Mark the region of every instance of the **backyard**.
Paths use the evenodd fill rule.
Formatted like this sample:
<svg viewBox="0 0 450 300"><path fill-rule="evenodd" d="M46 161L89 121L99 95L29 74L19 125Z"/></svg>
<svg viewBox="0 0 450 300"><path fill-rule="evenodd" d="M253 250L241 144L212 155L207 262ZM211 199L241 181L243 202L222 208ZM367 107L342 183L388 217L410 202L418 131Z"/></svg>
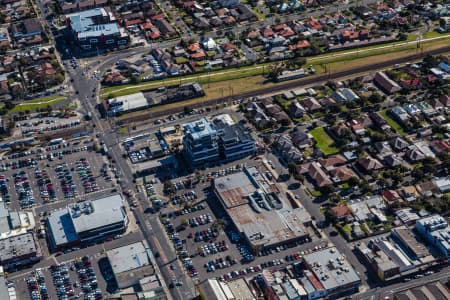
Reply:
<svg viewBox="0 0 450 300"><path fill-rule="evenodd" d="M334 140L328 135L323 127L318 127L310 131L310 133L314 138L317 143L317 147L326 155L330 155L339 152L339 148L335 147L334 144Z"/></svg>

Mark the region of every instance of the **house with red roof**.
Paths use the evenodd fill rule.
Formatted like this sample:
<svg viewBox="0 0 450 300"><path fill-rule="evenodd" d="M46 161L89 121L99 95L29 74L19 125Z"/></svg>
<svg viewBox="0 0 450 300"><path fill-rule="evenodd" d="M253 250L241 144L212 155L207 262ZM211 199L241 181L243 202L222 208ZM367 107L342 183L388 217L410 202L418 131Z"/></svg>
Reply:
<svg viewBox="0 0 450 300"><path fill-rule="evenodd" d="M125 22L125 27L127 27L135 25L139 25L139 24L143 23L143 20L139 18L135 19L129 20Z"/></svg>
<svg viewBox="0 0 450 300"><path fill-rule="evenodd" d="M310 17L306 22L307 26L312 29L319 30L323 29L322 28L322 25L315 19L312 17Z"/></svg>
<svg viewBox="0 0 450 300"><path fill-rule="evenodd" d="M331 208L330 210L333 216L339 221L343 221L348 223L353 221L354 219L351 210L347 205L343 204L336 206Z"/></svg>
<svg viewBox="0 0 450 300"><path fill-rule="evenodd" d="M296 44L292 45L289 46L289 49L292 50L301 50L310 47L310 44L308 40L299 40Z"/></svg>

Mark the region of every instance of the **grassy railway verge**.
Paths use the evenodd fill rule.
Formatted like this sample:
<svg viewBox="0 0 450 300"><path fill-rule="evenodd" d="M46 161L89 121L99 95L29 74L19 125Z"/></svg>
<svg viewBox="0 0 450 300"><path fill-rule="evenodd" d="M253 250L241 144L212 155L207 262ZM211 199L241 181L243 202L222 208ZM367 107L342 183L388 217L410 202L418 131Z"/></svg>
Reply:
<svg viewBox="0 0 450 300"><path fill-rule="evenodd" d="M233 95L226 95L222 97L213 98L212 96L200 98L153 107L143 111L126 114L115 119L121 123L138 123L144 121L148 121L149 118L156 118L167 114L171 114L183 111L184 106L189 106L195 108L206 106L222 105L224 102L228 102L234 99L244 98L276 92L297 87L301 85L306 85L333 80L350 76L356 76L361 75L388 67L397 64L420 60L424 55L429 54L434 55L448 53L450 52L450 46L446 46L441 48L423 51L425 52L394 58L388 57L384 54L385 60L369 64L360 62L355 68L351 63L352 68L343 69L343 70L329 74L323 74L307 77L300 79L276 84L270 83L264 85L260 85L258 89L248 89L249 80L256 80L255 77L248 78L241 84L244 86L243 90ZM236 85L243 80L231 83L236 89ZM212 85L205 90L214 92ZM225 85L224 81L217 84ZM225 86L228 86L228 81Z"/></svg>

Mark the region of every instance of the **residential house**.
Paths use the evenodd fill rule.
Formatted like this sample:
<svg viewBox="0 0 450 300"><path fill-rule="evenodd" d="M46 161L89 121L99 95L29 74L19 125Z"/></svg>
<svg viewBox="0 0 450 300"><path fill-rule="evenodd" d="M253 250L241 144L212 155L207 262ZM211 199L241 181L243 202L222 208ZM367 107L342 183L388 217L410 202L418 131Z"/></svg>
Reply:
<svg viewBox="0 0 450 300"><path fill-rule="evenodd" d="M340 154L335 154L337 155L333 155L326 158L319 158L318 160L325 169L329 171L336 168L337 167L346 164L347 160L344 156Z"/></svg>
<svg viewBox="0 0 450 300"><path fill-rule="evenodd" d="M368 114L370 115L369 116L372 120L373 121L376 128L379 128L385 131L390 129L391 128L388 124L386 120L377 112L372 112Z"/></svg>
<svg viewBox="0 0 450 300"><path fill-rule="evenodd" d="M410 145L407 141L400 137L393 137L389 142L393 149L399 152L404 150L408 148Z"/></svg>
<svg viewBox="0 0 450 300"><path fill-rule="evenodd" d="M404 162L401 156L394 154L390 154L383 157L383 161L386 166L393 168L399 166L404 165Z"/></svg>
<svg viewBox="0 0 450 300"><path fill-rule="evenodd" d="M162 35L163 35L166 37L171 37L177 34L174 28L169 23L166 19L157 19L154 23L155 26L158 27L158 28Z"/></svg>
<svg viewBox="0 0 450 300"><path fill-rule="evenodd" d="M404 157L411 161L411 162L415 162L420 161L426 158L425 154L421 151L415 146L413 146L406 152Z"/></svg>
<svg viewBox="0 0 450 300"><path fill-rule="evenodd" d="M363 124L362 124L358 121L354 119L353 118L350 122L349 120L349 124L348 124L352 130L355 134L360 136L365 134L366 132L366 131Z"/></svg>
<svg viewBox="0 0 450 300"><path fill-rule="evenodd" d="M445 95L441 95L439 99L442 104L446 107L450 107L450 95L449 95L443 94Z"/></svg>
<svg viewBox="0 0 450 300"><path fill-rule="evenodd" d="M333 207L330 210L331 214L338 220L336 221L342 221L348 223L350 223L354 221L354 218L350 209L347 205L343 204L340 204L340 205Z"/></svg>
<svg viewBox="0 0 450 300"><path fill-rule="evenodd" d="M320 188L325 186L332 185L333 183L331 179L325 172L321 167L321 165L317 162L309 162L311 163L306 163L301 165L297 165L297 172L300 174L304 174L308 175L310 179L314 182L316 186Z"/></svg>
<svg viewBox="0 0 450 300"><path fill-rule="evenodd" d="M356 178L358 177L351 169L346 166L339 166L329 171L333 181L337 183L347 182L350 178L354 177Z"/></svg>
<svg viewBox="0 0 450 300"><path fill-rule="evenodd" d="M361 157L358 159L357 160L357 164L366 172L370 173L374 171L380 170L380 169L384 168L384 166L381 162L374 158L370 156L365 156L367 157Z"/></svg>
<svg viewBox="0 0 450 300"><path fill-rule="evenodd" d="M402 89L401 88L396 82L391 79L383 72L377 72L374 78L374 83L385 92L388 94L390 94L398 92Z"/></svg>
<svg viewBox="0 0 450 300"><path fill-rule="evenodd" d="M319 110L322 109L322 105L313 97L309 97L304 99L301 101L302 106L306 108L309 112L314 112Z"/></svg>
<svg viewBox="0 0 450 300"><path fill-rule="evenodd" d="M304 116L306 112L304 107L296 100L293 100L289 106L289 115L294 118L300 118Z"/></svg>
<svg viewBox="0 0 450 300"><path fill-rule="evenodd" d="M301 153L300 152L294 145L291 139L288 135L278 135L274 137L274 144L273 144L275 148L281 155L285 161L290 162L297 162L301 161L302 157Z"/></svg>
<svg viewBox="0 0 450 300"><path fill-rule="evenodd" d="M399 122L403 124L405 124L409 121L410 117L408 113L405 110L405 109L400 106L395 106L397 107L394 107L389 111L393 118Z"/></svg>
<svg viewBox="0 0 450 300"><path fill-rule="evenodd" d="M309 133L297 127L291 134L291 139L293 143L297 148L301 149L305 149L310 148L314 145L314 141L313 136Z"/></svg>
<svg viewBox="0 0 450 300"><path fill-rule="evenodd" d="M402 198L396 190L385 190L387 191L383 191L382 195L383 199L384 199L388 202L392 202L402 200Z"/></svg>

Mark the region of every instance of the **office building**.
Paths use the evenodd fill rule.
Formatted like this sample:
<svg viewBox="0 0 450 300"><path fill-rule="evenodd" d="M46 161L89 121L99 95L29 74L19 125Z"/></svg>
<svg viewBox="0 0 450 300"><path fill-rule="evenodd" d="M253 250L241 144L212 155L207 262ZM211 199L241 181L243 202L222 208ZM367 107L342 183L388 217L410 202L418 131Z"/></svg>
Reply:
<svg viewBox="0 0 450 300"><path fill-rule="evenodd" d="M83 245L94 243L124 232L128 224L128 218L125 210L123 197L119 194L115 194L110 196L93 201L88 201L70 204L65 208L53 212L47 217L46 222L51 249L55 249L82 244Z"/></svg>
<svg viewBox="0 0 450 300"><path fill-rule="evenodd" d="M256 150L255 143L247 129L240 125L236 124L232 121L226 121L219 119L214 119L214 125L219 135L219 148L220 158L226 161L230 161L238 159L254 154Z"/></svg>
<svg viewBox="0 0 450 300"><path fill-rule="evenodd" d="M183 124L184 132L183 144L184 148L184 153L188 162L195 166L203 164L217 161L219 158L218 133L216 129L212 125L206 117L189 123Z"/></svg>
<svg viewBox="0 0 450 300"><path fill-rule="evenodd" d="M74 43L84 50L94 50L109 48L115 48L121 46L126 46L130 40L128 35L119 25L109 7L97 8L76 13L67 15L68 33L73 40Z"/></svg>
<svg viewBox="0 0 450 300"><path fill-rule="evenodd" d="M255 143L248 130L239 124L235 124L228 115L228 117L215 118L211 123L206 117L190 123L183 124L184 132L183 144L186 160L194 166L198 166L207 163L213 163L219 161L230 161L242 158L255 153L256 151Z"/></svg>
<svg viewBox="0 0 450 300"><path fill-rule="evenodd" d="M450 259L450 227L446 220L442 217L438 215L433 215L428 217L421 219L416 222L416 229L419 234L431 244L438 249L441 255Z"/></svg>

